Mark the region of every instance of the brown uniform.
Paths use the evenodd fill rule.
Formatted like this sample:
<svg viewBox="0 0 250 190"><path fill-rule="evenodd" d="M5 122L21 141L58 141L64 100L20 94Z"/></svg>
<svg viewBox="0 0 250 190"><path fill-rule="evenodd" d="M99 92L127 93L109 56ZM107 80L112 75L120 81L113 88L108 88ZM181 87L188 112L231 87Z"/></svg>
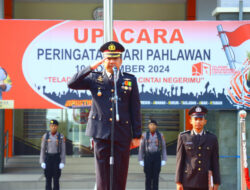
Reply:
<svg viewBox="0 0 250 190"><path fill-rule="evenodd" d="M217 137L213 134L207 131L203 131L203 135L195 135L194 130L190 131L187 131L180 134L178 138L177 147L177 152L176 159L177 157L176 170L176 183L178 182L182 184L184 188L189 188L208 189L208 170L211 170L213 173L213 180L214 184L220 184L219 158L218 149L218 144Z"/></svg>

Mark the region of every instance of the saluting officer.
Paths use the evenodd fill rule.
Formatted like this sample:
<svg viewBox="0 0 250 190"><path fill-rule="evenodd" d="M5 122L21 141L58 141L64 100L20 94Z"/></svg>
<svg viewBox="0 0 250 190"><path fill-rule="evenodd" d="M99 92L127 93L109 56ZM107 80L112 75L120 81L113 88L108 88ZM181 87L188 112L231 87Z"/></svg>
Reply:
<svg viewBox="0 0 250 190"><path fill-rule="evenodd" d="M46 179L46 190L52 190L52 178L53 180L53 190L59 190L60 188L59 183L59 179L61 175L61 169L63 169L65 165L65 154L66 150L65 145L65 138L62 133L57 132L59 124L57 120L51 120L49 125L50 129L50 132L45 133L42 138L40 156L40 162L41 166L44 170L44 172Z"/></svg>
<svg viewBox="0 0 250 190"><path fill-rule="evenodd" d="M158 190L159 179L159 175L161 170L161 166L165 165L166 163L167 158L166 149L166 145L165 140L163 134L158 131L157 128L157 122L154 120L150 120L148 125L149 129L150 130L144 133L143 133L140 145L138 157L139 162L141 166L144 166L144 172L146 176L145 187L146 190Z"/></svg>
<svg viewBox="0 0 250 190"><path fill-rule="evenodd" d="M122 63L122 53L125 49L119 42L111 41L102 45L100 49L105 58L87 67L73 76L69 82L67 87L74 89L85 89L90 90L92 97L92 104L86 131L86 135L93 137L94 141L94 150L96 162L96 176L97 190L109 190L110 174L110 167L109 162L110 157L111 139L112 111L112 99L114 92L113 67L116 66L118 70L117 93L119 98L118 103L118 108L120 116L120 122L115 121L114 136L114 161L113 190L125 190L129 160L130 145L132 138L141 138L141 124L140 103L139 94L136 77L134 75L123 72L119 69ZM95 72L94 70L102 63L105 69L103 72Z"/></svg>
<svg viewBox="0 0 250 190"><path fill-rule="evenodd" d="M213 187L214 190L217 190L220 183L219 159L218 144L217 137L213 134L209 132L204 130L204 126L206 125L207 121L205 117L207 110L204 106L198 106L200 105L192 107L189 111L190 118L190 122L193 127L192 131L186 131L179 134L177 145L177 152L176 159L177 157L176 174L176 178L177 190L208 190L209 183L208 179L210 180L208 176L209 171L212 171Z"/></svg>

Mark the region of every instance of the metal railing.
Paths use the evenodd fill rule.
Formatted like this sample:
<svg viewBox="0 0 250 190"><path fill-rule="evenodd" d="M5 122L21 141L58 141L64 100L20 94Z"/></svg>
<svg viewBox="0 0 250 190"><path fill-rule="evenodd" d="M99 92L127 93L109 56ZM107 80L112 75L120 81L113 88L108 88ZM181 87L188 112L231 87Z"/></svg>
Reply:
<svg viewBox="0 0 250 190"><path fill-rule="evenodd" d="M7 164L8 158L9 143L9 134L8 129L4 135L5 142L4 140L5 144L4 145L4 152L6 156L5 157L5 164Z"/></svg>

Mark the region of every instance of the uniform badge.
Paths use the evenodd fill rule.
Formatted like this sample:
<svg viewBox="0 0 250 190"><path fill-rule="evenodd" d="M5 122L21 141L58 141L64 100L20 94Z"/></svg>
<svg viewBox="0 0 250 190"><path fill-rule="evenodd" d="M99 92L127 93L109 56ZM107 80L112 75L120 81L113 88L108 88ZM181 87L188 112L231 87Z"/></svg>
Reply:
<svg viewBox="0 0 250 190"><path fill-rule="evenodd" d="M198 111L198 113L202 111L201 107L197 107L195 110L197 113Z"/></svg>
<svg viewBox="0 0 250 190"><path fill-rule="evenodd" d="M102 96L101 88L98 88L97 96Z"/></svg>
<svg viewBox="0 0 250 190"><path fill-rule="evenodd" d="M101 76L100 75L97 79L98 84L99 83L103 83L103 77Z"/></svg>
<svg viewBox="0 0 250 190"><path fill-rule="evenodd" d="M131 81L131 79L129 78L124 78L124 81Z"/></svg>
<svg viewBox="0 0 250 190"><path fill-rule="evenodd" d="M132 88L132 83L131 79L127 78L125 78L123 84L122 83L123 87L122 88L126 90L130 90L131 92Z"/></svg>
<svg viewBox="0 0 250 190"><path fill-rule="evenodd" d="M108 46L108 50L113 51L117 50L116 49L116 46L112 43Z"/></svg>

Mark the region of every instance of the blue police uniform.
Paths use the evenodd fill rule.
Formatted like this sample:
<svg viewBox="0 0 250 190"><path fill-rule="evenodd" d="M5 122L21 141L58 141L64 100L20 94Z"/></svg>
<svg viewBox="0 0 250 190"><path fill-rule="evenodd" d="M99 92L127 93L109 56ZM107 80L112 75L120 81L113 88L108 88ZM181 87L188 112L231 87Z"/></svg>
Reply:
<svg viewBox="0 0 250 190"><path fill-rule="evenodd" d="M86 68L74 75L68 84L68 88L79 90L90 90L92 97L92 104L86 131L86 135L93 137L95 143L94 147L96 162L96 180L98 190L109 190L109 164L111 141L112 109L112 103L111 99L114 94L114 81L110 80L106 72L93 72L90 67L86 67ZM130 145L132 138L141 138L141 124L140 103L139 94L136 77L133 75L119 71L119 75L117 83L117 93L119 98L118 103L118 109L120 116L120 122L115 121L114 138L114 171L113 190L125 190L128 169ZM102 47L104 51L111 42L109 42L103 45ZM119 48L119 44L116 41L111 44Z"/></svg>

